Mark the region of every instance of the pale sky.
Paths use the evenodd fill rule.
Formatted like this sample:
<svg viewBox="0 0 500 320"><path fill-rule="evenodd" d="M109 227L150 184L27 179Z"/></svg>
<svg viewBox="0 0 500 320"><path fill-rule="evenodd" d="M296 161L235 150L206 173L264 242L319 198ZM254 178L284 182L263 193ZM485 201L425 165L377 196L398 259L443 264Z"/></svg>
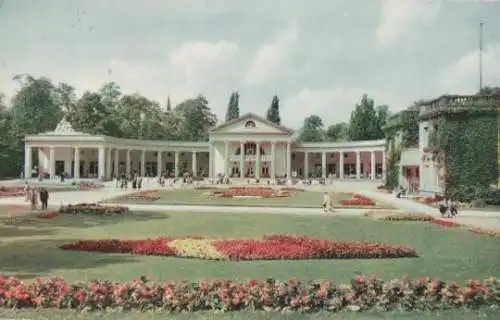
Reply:
<svg viewBox="0 0 500 320"><path fill-rule="evenodd" d="M206 96L219 118L223 118L231 91L240 91L240 113L253 112L264 115L275 93L280 97L283 124L297 129L307 115L318 114L328 124L345 121L364 92L374 98L376 104L388 104L393 111L400 110L421 98L431 98L442 93L472 94L478 90L478 65L479 21L484 20L484 84L500 86L500 2L495 1L357 0L147 0L140 1L118 0L99 1L95 0L4 0L0 8L0 91L11 97L19 87L12 77L22 73L48 77L56 83L63 81L75 86L80 94L87 89L96 90L106 82L116 81L125 93L137 92L164 104L169 94L173 104L200 93Z"/></svg>

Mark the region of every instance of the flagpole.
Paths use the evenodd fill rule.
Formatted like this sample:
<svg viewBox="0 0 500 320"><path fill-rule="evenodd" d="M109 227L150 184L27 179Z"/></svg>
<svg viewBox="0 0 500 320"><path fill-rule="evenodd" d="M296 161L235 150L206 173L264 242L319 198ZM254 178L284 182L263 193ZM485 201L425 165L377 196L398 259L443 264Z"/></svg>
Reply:
<svg viewBox="0 0 500 320"><path fill-rule="evenodd" d="M483 63L482 59L483 47L483 23L481 20L480 24L479 35L479 89L480 93L483 87Z"/></svg>

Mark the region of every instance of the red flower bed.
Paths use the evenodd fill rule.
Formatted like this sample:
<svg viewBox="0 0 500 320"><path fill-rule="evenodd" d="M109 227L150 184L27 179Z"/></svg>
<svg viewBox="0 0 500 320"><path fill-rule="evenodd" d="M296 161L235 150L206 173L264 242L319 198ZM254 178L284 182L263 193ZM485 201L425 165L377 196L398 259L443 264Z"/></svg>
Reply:
<svg viewBox="0 0 500 320"><path fill-rule="evenodd" d="M436 219L429 222L440 226L447 227L458 227L461 225L453 221L448 220L444 220Z"/></svg>
<svg viewBox="0 0 500 320"><path fill-rule="evenodd" d="M153 202L159 200L160 198L158 195L158 190L144 190L146 191L142 191L126 195L117 199L121 200L125 200L144 201L148 201Z"/></svg>
<svg viewBox="0 0 500 320"><path fill-rule="evenodd" d="M217 240L212 243L215 248L227 256L232 260L268 260L281 259L285 260L300 259L342 259L365 258L391 258L416 256L416 251L410 248L398 246L393 246L382 244L362 242L346 242L311 238L303 236L272 235L274 236L267 236L262 240Z"/></svg>
<svg viewBox="0 0 500 320"><path fill-rule="evenodd" d="M435 279L421 278L414 281L407 279L393 279L386 282L376 277L357 276L347 284L335 284L325 280L303 282L292 279L282 282L271 279L260 281L253 279L240 282L228 280L221 280L190 282L185 281L164 283L150 282L145 277L126 283L96 280L84 283L70 284L60 278L38 279L30 283L24 283L18 279L0 275L0 306L7 309L36 308L72 309L84 311L108 311L113 309L123 311L150 311L175 312L257 310L261 311L335 312L358 311L433 311L462 308L475 309L481 307L495 309L500 308L500 281L492 277L484 281L469 280L462 287L453 282L448 283Z"/></svg>
<svg viewBox="0 0 500 320"><path fill-rule="evenodd" d="M293 187L283 187L279 189L282 191L286 191L291 192L289 191L298 192L305 192L305 189Z"/></svg>
<svg viewBox="0 0 500 320"><path fill-rule="evenodd" d="M254 197L265 198L284 197L288 197L290 192L277 190L269 187L250 187L244 186L246 187L232 187L227 189L217 190L212 192L213 195L219 197Z"/></svg>
<svg viewBox="0 0 500 320"><path fill-rule="evenodd" d="M374 206L376 203L372 200L361 195L357 194L353 194L351 199L342 200L342 204L348 206Z"/></svg>
<svg viewBox="0 0 500 320"><path fill-rule="evenodd" d="M377 190L381 192L388 193L392 193L392 190L386 186L384 185L379 185L378 187L377 185Z"/></svg>
<svg viewBox="0 0 500 320"><path fill-rule="evenodd" d="M203 257L207 259L238 260L287 260L310 259L346 259L416 257L416 251L411 248L374 243L360 242L345 242L312 238L303 236L273 235L258 239L241 239L219 240L205 239L198 237L172 238L164 238L140 240L85 240L63 245L60 249L83 251L93 251L109 253L127 253L147 255L174 256L179 256L195 258L201 258L199 248L203 249Z"/></svg>
<svg viewBox="0 0 500 320"><path fill-rule="evenodd" d="M471 227L473 228L469 228L468 230L474 233L480 234L482 235L486 235L494 237L500 237L500 230L496 229L488 229L476 227Z"/></svg>
<svg viewBox="0 0 500 320"><path fill-rule="evenodd" d="M87 251L91 251L107 253L128 253L142 255L169 256L174 256L177 252L168 246L168 243L172 238L156 238L158 239L134 240L119 240L115 239L105 240L84 240L69 244L64 244L59 248L66 250Z"/></svg>
<svg viewBox="0 0 500 320"><path fill-rule="evenodd" d="M70 213L77 214L81 213L92 214L104 215L117 214L121 214L129 211L128 207L122 206L116 206L102 205L94 203L86 204L88 203L80 203L82 204L60 206L59 213Z"/></svg>
<svg viewBox="0 0 500 320"><path fill-rule="evenodd" d="M42 212L37 215L38 218L47 219L49 219L57 217L60 214L56 211L48 211L46 212Z"/></svg>
<svg viewBox="0 0 500 320"><path fill-rule="evenodd" d="M79 189L95 189L105 187L101 184L89 183L82 183L84 182L74 185Z"/></svg>
<svg viewBox="0 0 500 320"><path fill-rule="evenodd" d="M10 187L1 186L0 189L0 198L11 197L17 197L24 196L26 193L24 189L24 187L14 187L10 186Z"/></svg>

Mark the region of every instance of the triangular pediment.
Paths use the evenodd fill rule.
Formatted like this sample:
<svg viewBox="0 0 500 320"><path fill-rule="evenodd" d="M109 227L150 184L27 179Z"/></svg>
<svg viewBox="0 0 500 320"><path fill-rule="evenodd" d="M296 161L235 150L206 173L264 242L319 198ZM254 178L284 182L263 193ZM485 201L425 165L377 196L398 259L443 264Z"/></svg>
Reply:
<svg viewBox="0 0 500 320"><path fill-rule="evenodd" d="M259 116L252 113L247 113L238 118L224 123L212 130L212 134L271 134L288 135L292 135L294 131L293 130L280 125L277 125L269 121L264 118Z"/></svg>

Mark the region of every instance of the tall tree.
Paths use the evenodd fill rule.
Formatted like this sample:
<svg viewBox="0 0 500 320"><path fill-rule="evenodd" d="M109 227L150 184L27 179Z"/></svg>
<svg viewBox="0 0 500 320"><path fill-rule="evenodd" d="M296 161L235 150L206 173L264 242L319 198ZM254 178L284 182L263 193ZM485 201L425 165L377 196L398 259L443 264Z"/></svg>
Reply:
<svg viewBox="0 0 500 320"><path fill-rule="evenodd" d="M322 119L316 115L311 115L305 119L302 127L300 131L299 140L305 142L319 142L324 141L324 128Z"/></svg>
<svg viewBox="0 0 500 320"><path fill-rule="evenodd" d="M66 113L73 109L76 103L77 97L76 98L75 88L68 84L63 82L60 82L55 89L55 90L57 97L57 102L61 109Z"/></svg>
<svg viewBox="0 0 500 320"><path fill-rule="evenodd" d="M236 119L240 116L239 103L239 93L237 92L233 92L230 97L226 114L225 119L226 122L231 120Z"/></svg>
<svg viewBox="0 0 500 320"><path fill-rule="evenodd" d="M325 140L332 142L341 141L343 141L347 139L348 127L347 123L342 122L342 123L333 124L328 127L325 133Z"/></svg>
<svg viewBox="0 0 500 320"><path fill-rule="evenodd" d="M281 124L280 111L280 105L279 103L280 101L277 95L275 95L272 100L271 104L267 112L267 120L279 125Z"/></svg>
<svg viewBox="0 0 500 320"><path fill-rule="evenodd" d="M376 122L377 120L376 135L377 139L382 139L384 136L383 128L387 123L387 119L389 118L390 114L389 107L386 105L380 105L376 107Z"/></svg>
<svg viewBox="0 0 500 320"><path fill-rule="evenodd" d="M166 111L169 112L172 110L171 105L170 95L169 97L168 95L167 100Z"/></svg>
<svg viewBox="0 0 500 320"><path fill-rule="evenodd" d="M379 139L383 138L383 133L381 136L381 131L378 126L377 113L374 106L374 101L365 94L362 98L360 103L356 105L355 109L351 113L351 118L350 118L348 134L350 140L355 141L372 140Z"/></svg>
<svg viewBox="0 0 500 320"><path fill-rule="evenodd" d="M186 141L208 141L209 135L209 130L214 127L217 123L216 115L212 113L208 105L208 102L204 96L200 95L193 99L187 99L176 106L175 111L181 114L183 118L178 130L178 136L182 137Z"/></svg>

